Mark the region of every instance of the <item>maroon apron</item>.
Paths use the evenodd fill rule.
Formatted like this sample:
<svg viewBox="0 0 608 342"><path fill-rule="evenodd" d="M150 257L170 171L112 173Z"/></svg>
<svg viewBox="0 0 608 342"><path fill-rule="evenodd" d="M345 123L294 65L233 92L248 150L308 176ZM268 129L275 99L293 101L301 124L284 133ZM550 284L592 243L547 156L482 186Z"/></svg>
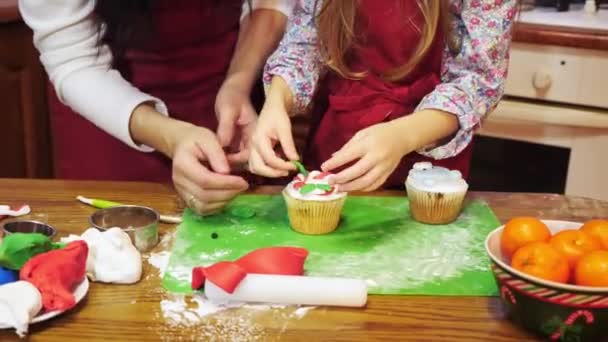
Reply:
<svg viewBox="0 0 608 342"><path fill-rule="evenodd" d="M214 130L217 124L214 108L215 97L226 75L238 34L242 0L224 0L220 6L218 0L160 0L153 14L153 31L146 47L128 50L119 67L121 74L140 90L164 101L172 117ZM144 153L132 148L101 130L59 102L52 88L50 94L50 107L52 124L56 174L57 178L81 179L130 180L167 182L171 180L171 161L158 152Z"/></svg>
<svg viewBox="0 0 608 342"><path fill-rule="evenodd" d="M375 0L360 0L355 28L360 45L352 49L348 56L348 63L353 71L367 71L368 75L363 80L351 80L343 78L331 71L325 78L326 88L323 92L327 98L327 103L313 110L313 120L317 122L305 157L307 165L313 169L317 169L358 132L367 127L399 118L412 113L422 98L434 90L440 82L440 72L444 45L443 34L438 34L432 47L422 62L401 82L389 82L379 76L406 62L414 52L420 39L419 28L423 28L424 20L416 1L402 0L379 1ZM384 185L385 188L402 187L409 170L415 162L428 160L438 165L458 170L467 176L471 157L471 144L465 150L455 157L435 161L414 152L404 157L397 168Z"/></svg>

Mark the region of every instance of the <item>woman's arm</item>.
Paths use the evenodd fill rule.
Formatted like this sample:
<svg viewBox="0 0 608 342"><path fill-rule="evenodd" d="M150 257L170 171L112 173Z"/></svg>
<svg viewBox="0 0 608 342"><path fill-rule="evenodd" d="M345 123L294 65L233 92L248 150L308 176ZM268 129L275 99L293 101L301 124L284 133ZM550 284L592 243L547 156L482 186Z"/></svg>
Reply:
<svg viewBox="0 0 608 342"><path fill-rule="evenodd" d="M34 43L40 53L40 58L54 86L60 100L97 126L130 146L143 151L152 151L150 147L138 145L134 140L140 140L141 143L148 144L144 139L138 139L130 134L130 122L133 111L143 103L151 104L157 116L167 115L167 109L162 101L140 91L124 79L117 70L111 69L112 55L107 45L98 46L98 27L93 16L95 1L91 0L52 1L42 0L19 0L19 8L23 19L34 32ZM176 121L165 118L171 122Z"/></svg>
<svg viewBox="0 0 608 342"><path fill-rule="evenodd" d="M271 84L274 77L279 77L283 79L292 95L293 105L290 109L290 114L297 114L303 112L310 103L315 92L323 64L317 44L317 34L315 24L315 0L295 0L295 4L292 15L287 24L286 32L277 49L267 61L263 78L267 92ZM323 1L318 1L319 8L323 5Z"/></svg>
<svg viewBox="0 0 608 342"><path fill-rule="evenodd" d="M283 36L287 19L291 13L295 4L293 0L255 0L251 2L252 4L252 11L249 10L249 4L245 1L241 18L241 25L238 39L225 82L228 82L245 86L250 90L261 71L268 57L276 48L280 40Z"/></svg>
<svg viewBox="0 0 608 342"><path fill-rule="evenodd" d="M507 74L512 25L517 9L517 0L504 0L502 1L451 1L454 18L452 25L462 39L462 46L460 52L454 56L446 46L442 71L442 83L430 94L423 99L416 111L432 112L435 117L440 112L453 114L458 118L459 128L451 140L440 146L418 152L436 159L448 158L461 152L470 142L476 129L487 115L496 107L504 92L504 85Z"/></svg>
<svg viewBox="0 0 608 342"><path fill-rule="evenodd" d="M247 158L248 151L247 144L257 116L251 104L250 99L252 87L259 78L263 67L268 57L276 48L284 32L286 23L294 4L293 0L259 0L251 2L252 8L250 13L249 2L244 2L239 36L226 78L217 96L215 108L218 119L218 137L223 146L237 145L230 159L236 162L244 162Z"/></svg>

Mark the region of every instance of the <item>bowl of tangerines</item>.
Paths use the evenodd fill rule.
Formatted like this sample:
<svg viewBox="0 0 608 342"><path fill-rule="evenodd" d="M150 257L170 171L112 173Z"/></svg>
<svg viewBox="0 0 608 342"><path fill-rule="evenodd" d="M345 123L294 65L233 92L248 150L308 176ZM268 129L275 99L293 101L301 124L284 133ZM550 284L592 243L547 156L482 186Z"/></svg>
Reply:
<svg viewBox="0 0 608 342"><path fill-rule="evenodd" d="M561 341L608 341L608 220L591 220L583 223L543 220L532 217L516 217L490 233L486 240L486 249L492 261L492 268L505 310L512 321L550 340Z"/></svg>

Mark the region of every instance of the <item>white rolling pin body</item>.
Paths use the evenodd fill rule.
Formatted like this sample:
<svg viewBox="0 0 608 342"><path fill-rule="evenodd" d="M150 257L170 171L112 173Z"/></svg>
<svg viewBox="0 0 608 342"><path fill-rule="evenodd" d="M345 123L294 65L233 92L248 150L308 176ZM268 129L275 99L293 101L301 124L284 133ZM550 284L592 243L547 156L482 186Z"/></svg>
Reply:
<svg viewBox="0 0 608 342"><path fill-rule="evenodd" d="M332 278L301 276L273 275L259 274L248 274L239 284L231 295L208 280L205 283L204 292L207 298L216 303L223 304L242 302L294 305L361 307L367 303L367 285L364 280L356 279Z"/></svg>

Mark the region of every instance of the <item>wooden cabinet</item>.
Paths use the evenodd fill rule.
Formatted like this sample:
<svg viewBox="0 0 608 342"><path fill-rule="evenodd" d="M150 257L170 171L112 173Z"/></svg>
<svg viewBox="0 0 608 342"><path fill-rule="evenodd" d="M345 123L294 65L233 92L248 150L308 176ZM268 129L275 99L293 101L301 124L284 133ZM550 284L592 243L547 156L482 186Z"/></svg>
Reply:
<svg viewBox="0 0 608 342"><path fill-rule="evenodd" d="M52 176L52 153L46 97L46 77L43 69L39 61L38 54L32 43L32 33L20 19L18 12L16 0L0 0L0 177L31 178L46 178Z"/></svg>

